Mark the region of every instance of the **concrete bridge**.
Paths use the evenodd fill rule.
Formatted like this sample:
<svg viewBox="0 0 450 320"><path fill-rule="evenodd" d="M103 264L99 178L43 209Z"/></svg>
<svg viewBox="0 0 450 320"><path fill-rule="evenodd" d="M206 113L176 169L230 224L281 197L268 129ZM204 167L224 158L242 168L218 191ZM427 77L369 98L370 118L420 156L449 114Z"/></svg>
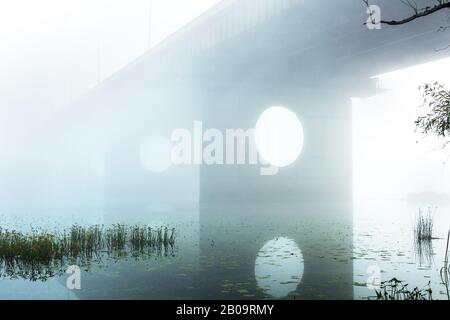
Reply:
<svg viewBox="0 0 450 320"><path fill-rule="evenodd" d="M377 95L377 86L371 76L439 58L445 53L434 50L450 42L447 34L436 32L445 15L420 20L404 26L370 30L363 25L368 17L363 3L358 0L325 1L285 0L243 0L239 1L224 1L113 76L60 113L37 135L35 148L30 151L49 170L41 170L36 178L40 182L39 199L63 206L72 203L103 208L107 219L132 219L132 212L159 213L163 217L181 215L186 212L196 212L205 228L200 233L200 256L220 257L220 251L234 246L233 241L223 230L224 220L248 218L255 226L274 216L286 226L303 215L318 225L317 233L307 239L299 234L297 240L320 244L315 250L302 249L305 262L305 274L299 289L340 278L342 287L338 292L330 287L309 295L316 298L320 293L337 298L352 298L352 263L339 264L331 259L327 248L319 248L325 233L348 234L343 240L336 235L335 240L348 249L347 258L351 257L352 193L352 120L351 97ZM191 128L194 120L202 120L205 127L223 130L230 128L253 128L260 114L266 109L274 105L287 107L301 119L305 133L305 146L301 157L293 164L271 177L261 176L256 166L189 166L173 167L162 173L152 173L140 161L140 149L148 137L156 134L167 137L177 128ZM251 244L235 250L241 258L250 261L244 272L250 275L254 272L253 258L264 242L280 235L268 230L255 242L253 236L243 231L237 237ZM405 6L392 0L373 1L382 7L384 17L402 17L409 13ZM220 276L213 272L206 275L211 293L220 286ZM210 246L210 239L217 239L215 249ZM325 263L317 257L325 255L329 258ZM337 219L343 224L328 223Z"/></svg>
<svg viewBox="0 0 450 320"><path fill-rule="evenodd" d="M87 203L92 203L96 189L114 202L128 203L121 195L134 194L131 204L144 197L148 201L148 190L170 191L169 201L188 204L201 196L202 202L215 202L217 197L226 201L273 201L269 195L273 190L287 201L323 199L325 193L330 200L348 199L351 195L351 97L377 94L376 85L371 76L439 58L446 53L435 51L448 42L448 35L436 31L443 19L424 19L405 26L368 30L363 24L368 18L363 4L359 0L329 1L273 0L245 0L239 1L224 1L103 83L60 113L38 134L43 142L52 141L49 154L37 147L39 154L48 154L66 169L68 160L73 162L68 176L61 174L62 179L99 178L86 168L106 169L107 182L100 188L102 182L84 184L95 186L95 190L85 189ZM258 168L232 167L202 167L198 176L199 168L176 168L166 173L169 177L148 173L139 162L139 148L145 138L155 133L167 136L176 128L191 128L193 120L202 120L206 128L253 128L259 115L267 108L274 105L285 106L296 113L305 127L306 143L302 158L294 165L268 180L258 175ZM395 1L378 1L385 15L399 17L409 14L404 5ZM176 181L179 173L184 181L198 181L187 186ZM115 183L116 172L128 172Z"/></svg>

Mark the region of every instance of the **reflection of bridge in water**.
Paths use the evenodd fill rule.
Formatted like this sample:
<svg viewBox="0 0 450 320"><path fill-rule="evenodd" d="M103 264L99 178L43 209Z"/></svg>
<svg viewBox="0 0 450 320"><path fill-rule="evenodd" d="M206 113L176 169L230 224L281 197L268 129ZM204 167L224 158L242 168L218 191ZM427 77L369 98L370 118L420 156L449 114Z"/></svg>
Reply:
<svg viewBox="0 0 450 320"><path fill-rule="evenodd" d="M275 0L249 0L245 1L224 1L111 78L57 116L39 138L46 143L51 142L49 149L37 148L40 160L52 169L44 171L47 196L41 195L43 200L64 205L72 201L83 205L104 207L107 219L113 220L131 212L161 212L162 216L175 212L200 212L200 252L202 256L220 259L223 251L232 250L238 257L251 261L241 272L253 277L255 256L266 242L282 235L262 225L267 219L288 226L314 223L315 234L304 235L289 231L302 251L305 264L303 279L297 291L313 288L309 297L352 298L351 226L352 222L352 128L351 97L377 94L376 85L370 77L377 74L439 58L440 54L434 51L446 40L444 34L435 32L439 26L438 19L425 19L406 26L370 31L362 24L368 19L364 5L356 0L325 1ZM200 120L209 128L253 128L258 117L266 108L281 105L295 112L302 122L305 132L305 145L302 155L295 164L283 169L275 176L261 176L256 166L231 166L173 167L162 173L153 173L146 170L139 159L140 146L153 134L169 137L175 128L191 128L194 120ZM219 292L221 280L225 277L233 280L233 271L216 270L205 275L209 292ZM253 232L237 231L231 237L224 226L243 221L262 228L257 238ZM407 14L403 5L394 1L379 0L386 13L395 17ZM332 255L333 250L320 247L325 237L332 237L338 250L347 250L341 260ZM339 291L321 284L339 281ZM210 239L217 239L214 248L210 244ZM310 249L302 248L307 240Z"/></svg>

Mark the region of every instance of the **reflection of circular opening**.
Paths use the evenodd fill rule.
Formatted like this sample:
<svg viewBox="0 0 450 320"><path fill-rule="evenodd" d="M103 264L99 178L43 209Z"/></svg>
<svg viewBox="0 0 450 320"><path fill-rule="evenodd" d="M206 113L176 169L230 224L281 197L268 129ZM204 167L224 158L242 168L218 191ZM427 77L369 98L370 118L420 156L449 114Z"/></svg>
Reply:
<svg viewBox="0 0 450 320"><path fill-rule="evenodd" d="M259 153L264 160L277 167L285 167L295 162L301 153L304 143L304 133L302 124L296 115L288 109L281 107L271 107L264 112L257 121L255 133L255 140Z"/></svg>
<svg viewBox="0 0 450 320"><path fill-rule="evenodd" d="M163 136L157 135L153 135L143 143L140 148L140 160L142 165L149 171L157 173L161 173L167 170L171 165L171 156L172 146L169 140Z"/></svg>
<svg viewBox="0 0 450 320"><path fill-rule="evenodd" d="M285 297L291 292L295 291L297 287L300 283L303 276L304 268L304 264L302 252L293 240L286 238L277 238L266 243L258 253L255 263L255 275L258 287L264 290L268 294L276 298L281 298Z"/></svg>

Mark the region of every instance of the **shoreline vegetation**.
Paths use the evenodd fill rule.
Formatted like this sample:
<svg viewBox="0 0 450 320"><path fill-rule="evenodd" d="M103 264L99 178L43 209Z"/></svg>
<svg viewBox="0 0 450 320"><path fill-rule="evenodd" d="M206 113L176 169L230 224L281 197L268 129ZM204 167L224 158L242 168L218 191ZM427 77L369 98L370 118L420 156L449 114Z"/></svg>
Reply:
<svg viewBox="0 0 450 320"><path fill-rule="evenodd" d="M93 262L100 262L104 258L120 259L130 256L136 258L150 256L164 256L173 255L173 249L175 245L176 237L175 229L170 229L166 227L129 226L120 224L116 224L106 228L100 225L86 226L74 225L61 232L49 232L41 230L34 230L29 233L24 233L0 228L0 277L21 278L33 281L39 280L44 281L51 277L63 273L69 264L87 267Z"/></svg>

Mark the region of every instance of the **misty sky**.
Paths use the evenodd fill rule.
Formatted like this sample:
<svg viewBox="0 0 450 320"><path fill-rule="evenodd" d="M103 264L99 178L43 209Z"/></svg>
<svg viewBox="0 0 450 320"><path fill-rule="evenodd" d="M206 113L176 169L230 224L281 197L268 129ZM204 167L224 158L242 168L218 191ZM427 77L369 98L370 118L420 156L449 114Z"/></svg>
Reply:
<svg viewBox="0 0 450 320"><path fill-rule="evenodd" d="M41 123L51 115L142 54L148 49L150 0L13 0L0 0L0 156L28 131ZM381 95L367 99L354 100L355 166L355 190L357 194L385 197L404 197L407 192L437 191L444 192L450 189L450 160L443 166L448 154L438 154L432 150L438 143L434 141L422 141L418 145L413 123L419 111L420 97L417 87L425 81L448 80L449 60L400 71L381 76L383 87L391 90ZM218 2L220 0L153 0L152 11L152 44L156 44Z"/></svg>
<svg viewBox="0 0 450 320"><path fill-rule="evenodd" d="M218 2L220 0L117 0L112 1L108 0L0 0L0 146L22 136L27 130L40 123L51 114L96 85L98 81L106 78L145 52L148 48L150 5L152 1L152 45L156 44Z"/></svg>
<svg viewBox="0 0 450 320"><path fill-rule="evenodd" d="M450 59L445 59L393 72L379 76L380 87L386 91L379 95L364 99L354 99L353 103L354 173L354 188L356 197L385 198L404 198L413 193L425 193L450 194L450 149L440 150L443 142L432 135L425 138L421 132L416 132L414 123L418 116L423 113L421 92L418 88L426 82L431 83L437 81L450 86Z"/></svg>

